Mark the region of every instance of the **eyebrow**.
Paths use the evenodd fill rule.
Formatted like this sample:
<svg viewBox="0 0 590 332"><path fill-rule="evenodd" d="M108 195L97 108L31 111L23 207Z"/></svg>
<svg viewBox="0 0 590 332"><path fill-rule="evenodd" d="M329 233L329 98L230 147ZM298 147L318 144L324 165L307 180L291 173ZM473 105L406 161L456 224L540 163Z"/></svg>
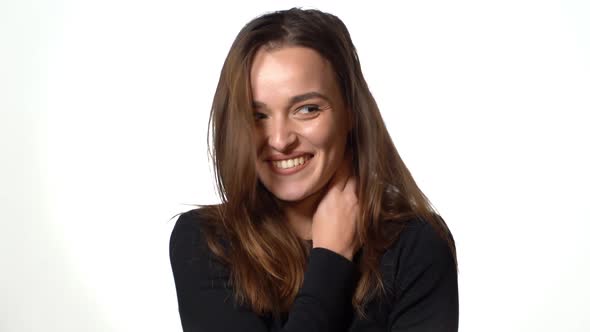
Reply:
<svg viewBox="0 0 590 332"><path fill-rule="evenodd" d="M317 98L323 99L331 103L329 98L323 94L316 91L311 91L313 92L309 92L291 97L288 104L287 108L291 108L293 105L310 99ZM253 106L256 108L265 108L268 106L264 103L259 101L253 101Z"/></svg>

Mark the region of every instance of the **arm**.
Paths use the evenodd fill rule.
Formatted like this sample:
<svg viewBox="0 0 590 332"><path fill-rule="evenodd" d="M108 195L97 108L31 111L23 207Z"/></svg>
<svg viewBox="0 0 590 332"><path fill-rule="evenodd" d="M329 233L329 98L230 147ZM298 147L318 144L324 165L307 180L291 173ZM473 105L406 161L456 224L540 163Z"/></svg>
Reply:
<svg viewBox="0 0 590 332"><path fill-rule="evenodd" d="M419 332L426 331L449 332L456 332L458 328L459 310L457 272L455 263L448 245L435 231L430 225L422 223L411 227L403 237L403 241L391 257L399 257L397 294L393 308L388 318L388 331L395 332Z"/></svg>
<svg viewBox="0 0 590 332"><path fill-rule="evenodd" d="M177 293L180 317L184 331L223 332L241 331L248 332L270 331L271 323L251 311L247 307L235 304L233 291L229 285L229 271L214 259L201 238L198 216L195 212L188 212L180 216L171 235L170 244L170 257ZM314 248L310 255L303 285L292 307L287 321L280 331L335 331L343 329L342 325L351 314L350 298L354 284L354 264L347 259L329 250L322 248Z"/></svg>

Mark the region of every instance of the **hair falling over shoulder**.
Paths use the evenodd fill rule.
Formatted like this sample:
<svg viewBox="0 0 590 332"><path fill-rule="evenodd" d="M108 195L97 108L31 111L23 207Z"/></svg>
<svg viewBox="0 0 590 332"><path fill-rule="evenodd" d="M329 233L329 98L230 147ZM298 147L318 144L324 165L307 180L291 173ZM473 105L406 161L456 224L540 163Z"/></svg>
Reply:
<svg viewBox="0 0 590 332"><path fill-rule="evenodd" d="M269 13L256 18L242 28L232 45L223 66L211 109L208 138L209 153L214 165L216 183L222 204L202 207L201 212L210 222L204 228L208 245L215 255L231 267L231 282L239 301L247 304L258 314L287 312L301 286L310 245L297 237L286 224L275 197L258 181L255 168L256 151L253 142L253 122L251 110L243 105L252 105L249 77L252 60L257 50L263 47L303 46L314 49L332 64L347 106L352 113L353 125L349 140L353 155L354 170L358 177L360 216L357 227L362 250L357 262L360 276L353 299L353 304L358 313L362 316L364 304L372 298L385 293L378 265L383 254L396 241L406 222L414 218L421 218L431 223L447 241L456 259L454 244L445 223L419 188L398 153L388 133L380 112L363 76L359 60L346 26L336 16L316 10L293 9Z"/></svg>

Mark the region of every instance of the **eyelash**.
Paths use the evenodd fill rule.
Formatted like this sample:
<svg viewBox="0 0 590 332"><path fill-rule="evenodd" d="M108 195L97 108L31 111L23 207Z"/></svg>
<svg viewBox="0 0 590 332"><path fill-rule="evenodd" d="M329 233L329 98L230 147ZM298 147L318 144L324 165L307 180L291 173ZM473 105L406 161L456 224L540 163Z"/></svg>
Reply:
<svg viewBox="0 0 590 332"><path fill-rule="evenodd" d="M264 118L266 118L266 114L259 112L254 112L254 117L255 121L260 120Z"/></svg>
<svg viewBox="0 0 590 332"><path fill-rule="evenodd" d="M302 109L307 108L311 110L307 112L309 113L303 113L306 114L312 114L317 112L321 109L320 108L318 105L311 104L307 105L304 105L300 107L295 111L298 112ZM259 112L254 112L254 116L255 120L259 120L263 119L267 117L266 114Z"/></svg>
<svg viewBox="0 0 590 332"><path fill-rule="evenodd" d="M297 109L297 111L298 113L301 109L306 108L314 109L315 111L307 113L308 114L314 113L320 110L320 107L318 105L314 105L313 104L309 105L305 105Z"/></svg>

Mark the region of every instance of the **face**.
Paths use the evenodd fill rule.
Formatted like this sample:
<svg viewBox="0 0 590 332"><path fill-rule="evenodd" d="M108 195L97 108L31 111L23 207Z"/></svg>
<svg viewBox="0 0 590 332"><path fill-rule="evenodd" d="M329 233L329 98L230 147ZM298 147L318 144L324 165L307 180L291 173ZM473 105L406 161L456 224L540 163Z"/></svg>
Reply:
<svg viewBox="0 0 590 332"><path fill-rule="evenodd" d="M332 68L329 62L313 49L301 47L285 47L271 50L263 48L258 51L254 58L251 71L251 88L253 93L257 158L256 163L257 175L265 187L280 200L292 202L301 201L320 191L328 182L343 161L349 124L348 115Z"/></svg>

